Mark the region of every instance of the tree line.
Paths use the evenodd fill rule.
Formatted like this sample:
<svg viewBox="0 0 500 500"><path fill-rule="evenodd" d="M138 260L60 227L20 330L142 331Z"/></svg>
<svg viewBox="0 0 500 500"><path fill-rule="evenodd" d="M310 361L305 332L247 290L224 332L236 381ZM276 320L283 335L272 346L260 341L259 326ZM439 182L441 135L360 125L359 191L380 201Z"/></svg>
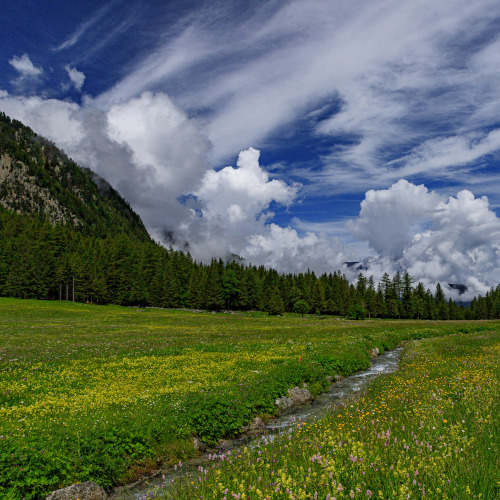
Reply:
<svg viewBox="0 0 500 500"><path fill-rule="evenodd" d="M100 304L110 303L129 306L201 309L219 311L226 309L237 310L259 310L274 314L286 312L313 313L357 317L415 319L483 319L500 317L500 288L473 300L471 307L465 308L446 298L440 285L432 292L421 283L415 284L408 272L396 273L392 278L386 273L378 284L372 278L360 274L355 284L351 283L338 271L318 276L310 270L296 274L281 274L273 269L213 259L209 265L197 262L187 253L166 248L152 241L146 241L125 233L111 234L105 237L86 234L72 227L52 224L42 217L23 215L0 209L0 295L11 297L77 301Z"/></svg>

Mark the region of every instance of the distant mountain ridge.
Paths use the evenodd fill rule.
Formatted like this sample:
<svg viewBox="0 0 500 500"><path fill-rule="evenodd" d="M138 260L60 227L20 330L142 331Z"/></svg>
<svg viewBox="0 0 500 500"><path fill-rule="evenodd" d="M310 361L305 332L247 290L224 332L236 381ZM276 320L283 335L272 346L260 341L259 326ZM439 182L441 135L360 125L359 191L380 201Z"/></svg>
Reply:
<svg viewBox="0 0 500 500"><path fill-rule="evenodd" d="M104 180L87 168L81 167L69 158L51 142L38 135L28 127L0 112L0 205L11 211L18 213L46 217L53 225L60 224L73 227L83 232L103 237L124 231L142 241L150 239L140 218L123 198Z"/></svg>

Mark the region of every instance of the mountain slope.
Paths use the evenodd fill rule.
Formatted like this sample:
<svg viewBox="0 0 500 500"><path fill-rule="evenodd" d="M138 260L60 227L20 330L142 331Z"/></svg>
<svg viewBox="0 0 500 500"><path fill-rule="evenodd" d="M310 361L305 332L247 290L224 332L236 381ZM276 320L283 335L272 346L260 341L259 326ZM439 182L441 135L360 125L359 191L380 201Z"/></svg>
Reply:
<svg viewBox="0 0 500 500"><path fill-rule="evenodd" d="M37 134L17 120L12 120L3 113L0 113L0 205L13 212L46 217L53 225L60 224L73 227L86 234L103 237L124 232L143 242L150 239L140 218L127 203L106 181L87 169L79 166L69 158L52 143Z"/></svg>

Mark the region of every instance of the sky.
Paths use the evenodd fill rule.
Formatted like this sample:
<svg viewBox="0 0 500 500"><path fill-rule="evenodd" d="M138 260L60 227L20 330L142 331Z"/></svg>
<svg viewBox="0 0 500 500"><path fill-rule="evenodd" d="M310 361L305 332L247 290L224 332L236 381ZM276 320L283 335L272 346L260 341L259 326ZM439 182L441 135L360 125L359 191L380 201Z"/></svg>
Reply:
<svg viewBox="0 0 500 500"><path fill-rule="evenodd" d="M439 281L451 298L460 298L449 282L468 286L462 301L486 292L500 281L500 2L491 0L375 0L233 0L84 0L76 1L20 0L6 4L0 13L0 110L51 140L76 161L108 180L137 211L154 239L178 249L188 249L197 260L238 255L248 264L272 266L282 272L342 272L353 280L360 269L345 262L362 262L364 274L376 278L404 269L432 290Z"/></svg>

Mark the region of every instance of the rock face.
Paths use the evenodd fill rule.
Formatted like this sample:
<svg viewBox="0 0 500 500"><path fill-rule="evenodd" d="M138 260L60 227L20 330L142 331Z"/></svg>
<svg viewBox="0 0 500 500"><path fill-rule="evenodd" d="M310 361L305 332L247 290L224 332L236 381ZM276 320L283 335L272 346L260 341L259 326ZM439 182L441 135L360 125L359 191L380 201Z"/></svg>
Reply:
<svg viewBox="0 0 500 500"><path fill-rule="evenodd" d="M277 399L275 403L279 410L281 414L285 414L289 413L293 411L294 407L302 405L312 403L313 397L309 390L306 388L293 387L295 388L288 390L288 397L283 396Z"/></svg>
<svg viewBox="0 0 500 500"><path fill-rule="evenodd" d="M288 389L288 395L292 400L294 405L298 406L310 403L313 399L313 398L309 390L305 388L294 387L293 389Z"/></svg>
<svg viewBox="0 0 500 500"><path fill-rule="evenodd" d="M86 482L72 485L66 488L60 489L53 492L46 497L46 500L107 500L108 497L104 489L91 480Z"/></svg>
<svg viewBox="0 0 500 500"><path fill-rule="evenodd" d="M58 201L47 188L40 186L35 177L29 174L28 169L25 164L20 161L10 158L8 154L4 154L0 156L0 183L2 187L0 198L0 204L6 208L21 213L27 212L32 213L42 213L46 214L50 221L54 224L58 223L63 224L71 223L75 225L80 225L81 221Z"/></svg>
<svg viewBox="0 0 500 500"><path fill-rule="evenodd" d="M265 425L261 418L257 417L252 421L252 422L250 425L250 431L258 431L265 428Z"/></svg>
<svg viewBox="0 0 500 500"><path fill-rule="evenodd" d="M280 411L281 415L282 414L290 413L293 409L294 407L294 403L292 399L284 396L279 398L274 402Z"/></svg>
<svg viewBox="0 0 500 500"><path fill-rule="evenodd" d="M196 450L202 452L206 451L207 448L205 443L202 440L195 436L194 438L193 436L193 445Z"/></svg>
<svg viewBox="0 0 500 500"><path fill-rule="evenodd" d="M250 433L248 432L255 434L261 432L264 428L265 430L265 425L261 418L259 417L255 417L253 421L247 426L242 427L241 432L244 433Z"/></svg>

